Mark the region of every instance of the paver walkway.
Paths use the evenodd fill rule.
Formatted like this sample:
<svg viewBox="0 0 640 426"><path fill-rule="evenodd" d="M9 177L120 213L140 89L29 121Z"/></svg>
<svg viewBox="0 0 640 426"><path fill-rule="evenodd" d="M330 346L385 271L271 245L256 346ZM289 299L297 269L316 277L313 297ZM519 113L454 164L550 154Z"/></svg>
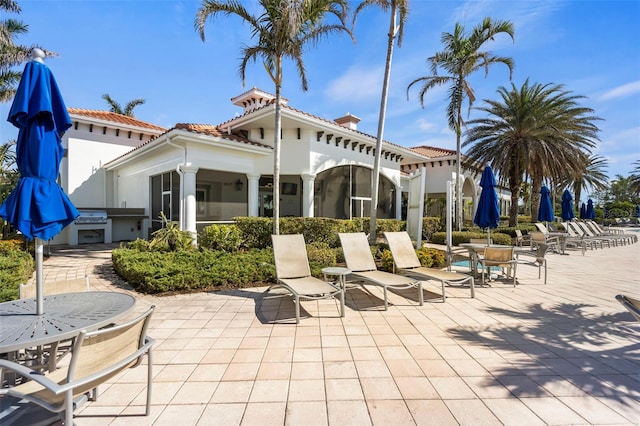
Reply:
<svg viewBox="0 0 640 426"><path fill-rule="evenodd" d="M156 304L149 334L157 340L154 355L153 407L150 417L143 417L146 368L132 369L116 377L109 386L103 386L98 401L78 409L77 425L404 425L415 424L512 425L640 424L640 324L613 298L620 293L640 297L640 243L627 246L588 251L585 256L573 251L567 256L548 254L549 278L546 286L537 277L537 268L519 267L517 288L504 281L476 289L476 299L470 299L468 288L447 287L447 302L427 301L423 307L417 306L415 293L391 294L389 311L381 311L381 293L371 286L371 295L357 288L348 291L346 318L341 318L335 301L302 302L302 315L308 314L296 327L291 299L277 297L263 298L264 288L160 297L137 294L114 275L110 261L110 245L55 248L45 263L45 282L89 275L96 290L131 292L137 296L136 313ZM427 284L426 289L437 293L438 285Z"/></svg>

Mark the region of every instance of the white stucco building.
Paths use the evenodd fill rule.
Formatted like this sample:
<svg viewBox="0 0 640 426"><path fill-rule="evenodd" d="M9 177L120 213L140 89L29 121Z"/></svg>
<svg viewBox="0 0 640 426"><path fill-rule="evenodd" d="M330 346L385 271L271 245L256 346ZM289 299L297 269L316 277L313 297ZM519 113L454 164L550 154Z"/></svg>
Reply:
<svg viewBox="0 0 640 426"><path fill-rule="evenodd" d="M67 153L61 165L60 183L78 209L107 211L108 221L104 224L71 224L53 242L75 244L86 242L125 241L148 237L151 231L161 226L160 211L187 231L195 232L210 224L228 221L237 216L271 216L273 196L274 95L254 88L230 100L241 109L241 114L218 125L178 124L168 129L114 113L70 108L73 127L62 137ZM282 104L281 181L280 216L290 216L346 218L369 215L375 146L375 137L356 130L359 118L349 113L332 121L292 108L285 99ZM403 196L406 200L409 175L419 170L425 171L427 206L434 208L443 198L446 181L455 179L455 151L428 147L408 148L384 141L382 150L378 218L403 218ZM476 171L464 170L465 219L471 219L480 189L478 182L481 174Z"/></svg>

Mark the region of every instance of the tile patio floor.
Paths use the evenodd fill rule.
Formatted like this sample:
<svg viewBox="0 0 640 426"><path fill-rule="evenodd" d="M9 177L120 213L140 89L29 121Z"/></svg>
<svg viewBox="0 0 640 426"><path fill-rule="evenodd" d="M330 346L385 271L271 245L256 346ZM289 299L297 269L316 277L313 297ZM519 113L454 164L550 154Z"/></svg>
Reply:
<svg viewBox="0 0 640 426"><path fill-rule="evenodd" d="M536 267L519 267L517 288L504 281L476 289L476 299L470 299L468 288L448 287L446 304L435 299L417 307L415 290L402 296L390 292L390 310L381 311L381 292L370 286L371 295L358 288L348 290L346 316L341 319L335 301L302 302L302 321L296 327L292 300L279 297L262 298L265 288L161 297L136 294L113 274L110 259L111 245L59 247L45 263L45 282L89 275L96 290L129 292L137 297L136 314L156 304L149 333L155 339L152 414L144 418L145 367L126 371L101 389L100 399L77 410L76 425L404 425L415 424L448 425L529 425L606 424L627 425L640 423L640 325L614 298L619 292L640 297L640 242L627 246L588 251L584 257L574 250L567 256L548 254L549 277L547 286L537 278ZM437 292L439 286L427 283L425 289ZM425 290L425 298L436 296Z"/></svg>

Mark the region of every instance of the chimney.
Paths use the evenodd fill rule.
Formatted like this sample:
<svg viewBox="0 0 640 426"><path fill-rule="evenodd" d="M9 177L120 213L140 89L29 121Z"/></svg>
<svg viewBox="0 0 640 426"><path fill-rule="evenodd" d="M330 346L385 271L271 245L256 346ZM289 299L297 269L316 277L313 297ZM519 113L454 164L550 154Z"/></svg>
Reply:
<svg viewBox="0 0 640 426"><path fill-rule="evenodd" d="M361 119L347 112L348 113L344 116L336 119L334 121L341 126L348 128L352 130L357 130L357 125L361 120Z"/></svg>

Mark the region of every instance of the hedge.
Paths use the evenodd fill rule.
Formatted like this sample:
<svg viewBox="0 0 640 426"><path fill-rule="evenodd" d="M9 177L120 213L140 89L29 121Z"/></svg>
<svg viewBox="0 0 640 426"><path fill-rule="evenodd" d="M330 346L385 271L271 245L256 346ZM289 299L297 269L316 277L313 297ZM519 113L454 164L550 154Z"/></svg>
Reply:
<svg viewBox="0 0 640 426"><path fill-rule="evenodd" d="M19 285L27 282L32 276L35 269L33 257L28 252L12 248L21 244L5 243L4 241L0 248L0 302L3 302L17 299L19 295Z"/></svg>

